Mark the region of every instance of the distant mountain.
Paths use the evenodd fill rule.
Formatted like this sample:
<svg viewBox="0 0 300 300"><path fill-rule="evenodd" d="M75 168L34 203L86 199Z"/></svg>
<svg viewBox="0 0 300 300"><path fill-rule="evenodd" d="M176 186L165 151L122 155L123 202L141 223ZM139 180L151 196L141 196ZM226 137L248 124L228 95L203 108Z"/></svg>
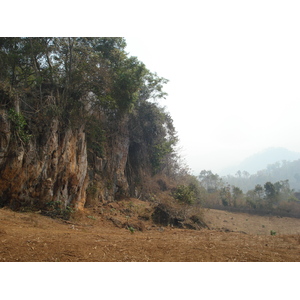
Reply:
<svg viewBox="0 0 300 300"><path fill-rule="evenodd" d="M291 151L285 148L278 147L278 148L272 147L274 148L269 148L263 151L253 155L247 158L239 164L225 169L220 174L226 175L230 174L235 175L237 171L246 171L251 174L255 174L256 172L261 170L266 169L269 164L273 164L277 162L286 161L292 161L300 159L300 153Z"/></svg>
<svg viewBox="0 0 300 300"><path fill-rule="evenodd" d="M290 188L294 189L296 192L300 192L300 159L292 161L285 160L268 165L267 168L260 170L255 174L250 175L244 172L239 173L235 175L231 175L223 176L222 179L225 183L238 187L245 192L254 188L258 184L263 186L267 181L274 183L279 181L283 181L288 180L289 182Z"/></svg>

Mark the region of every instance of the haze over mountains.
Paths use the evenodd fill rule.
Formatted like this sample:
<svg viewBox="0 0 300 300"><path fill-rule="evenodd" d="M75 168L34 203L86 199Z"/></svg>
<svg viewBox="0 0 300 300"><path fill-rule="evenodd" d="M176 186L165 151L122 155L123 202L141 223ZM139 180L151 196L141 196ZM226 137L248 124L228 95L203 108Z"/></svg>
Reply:
<svg viewBox="0 0 300 300"><path fill-rule="evenodd" d="M240 188L245 192L253 190L256 185L264 186L265 182L270 182L274 183L288 180L290 188L296 192L300 192L300 153L290 151L284 148L269 148L246 159L238 165L222 172L227 172L226 175L221 175L224 182Z"/></svg>
<svg viewBox="0 0 300 300"><path fill-rule="evenodd" d="M288 161L292 161L300 159L300 153L298 152L291 151L285 148L281 147L272 147L265 150L255 154L249 157L244 160L239 164L224 169L219 173L223 176L228 175L235 175L237 171L246 171L251 174L255 174L257 172L261 170L266 169L269 164L273 164L277 162Z"/></svg>

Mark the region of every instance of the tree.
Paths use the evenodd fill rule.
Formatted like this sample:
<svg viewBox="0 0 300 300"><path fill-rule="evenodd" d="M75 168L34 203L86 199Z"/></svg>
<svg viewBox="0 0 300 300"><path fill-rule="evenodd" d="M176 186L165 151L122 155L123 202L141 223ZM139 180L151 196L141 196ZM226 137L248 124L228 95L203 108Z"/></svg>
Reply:
<svg viewBox="0 0 300 300"><path fill-rule="evenodd" d="M255 187L254 191L256 195L258 201L259 201L263 199L264 193L263 187L259 184L258 183Z"/></svg>
<svg viewBox="0 0 300 300"><path fill-rule="evenodd" d="M242 173L244 178L249 178L250 177L250 173L246 171L243 171Z"/></svg>
<svg viewBox="0 0 300 300"><path fill-rule="evenodd" d="M145 65L135 57L129 57L125 51L126 43L124 38L94 38L70 37L66 38L32 37L25 38L0 38L0 78L2 82L7 81L16 89L29 91L35 100L39 99L39 106L43 106L49 94L56 97L56 105L69 112L64 118L68 118L72 111L82 109L82 100L89 98L91 108L101 110L105 109L120 113L125 113L133 109L136 103L141 100L147 101L151 98L158 98L166 95L162 90L162 86L166 81L146 69ZM34 107L37 103L29 103ZM88 97L92 93L93 97Z"/></svg>
<svg viewBox="0 0 300 300"><path fill-rule="evenodd" d="M221 188L220 193L220 197L223 205L226 206L230 206L231 204L232 196L230 190L230 185L228 185L226 186Z"/></svg>
<svg viewBox="0 0 300 300"><path fill-rule="evenodd" d="M263 188L261 185L257 184L253 190L249 190L246 195L246 201L252 208L256 209L263 208L264 204L264 197L265 193Z"/></svg>
<svg viewBox="0 0 300 300"><path fill-rule="evenodd" d="M274 185L270 182L266 182L264 186L265 192L265 198L267 202L268 207L272 208L273 206L277 201L276 197L277 193Z"/></svg>
<svg viewBox="0 0 300 300"><path fill-rule="evenodd" d="M198 177L201 183L206 189L209 193L212 193L218 190L222 185L222 180L219 176L218 174L213 174L212 171L208 170L202 170L199 175Z"/></svg>
<svg viewBox="0 0 300 300"><path fill-rule="evenodd" d="M243 191L239 188L235 186L232 186L232 193L233 205L236 206L238 205L238 200L241 200L243 197Z"/></svg>
<svg viewBox="0 0 300 300"><path fill-rule="evenodd" d="M241 178L242 174L242 173L239 169L235 175L236 176L239 178Z"/></svg>
<svg viewBox="0 0 300 300"><path fill-rule="evenodd" d="M274 187L276 192L277 200L277 202L281 202L285 201L289 202L290 201L294 201L296 200L294 192L294 190L290 188L289 180L283 180L274 183Z"/></svg>
<svg viewBox="0 0 300 300"><path fill-rule="evenodd" d="M176 158L175 147L178 140L172 119L165 109L151 102L140 100L130 115L129 127L130 135L130 157L133 165L135 164L134 161L138 160L145 165L151 165L152 169L152 174L155 174L159 172L165 172L169 175L174 171L175 165L174 161Z"/></svg>

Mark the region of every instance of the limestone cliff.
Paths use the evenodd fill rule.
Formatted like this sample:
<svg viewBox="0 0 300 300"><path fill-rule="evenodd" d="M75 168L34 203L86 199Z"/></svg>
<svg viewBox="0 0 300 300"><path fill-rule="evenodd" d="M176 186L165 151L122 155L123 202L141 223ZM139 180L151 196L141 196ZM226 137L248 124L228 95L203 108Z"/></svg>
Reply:
<svg viewBox="0 0 300 300"><path fill-rule="evenodd" d="M134 179L134 171L128 172L129 164L138 159L132 153L129 161L130 136L128 126L128 115L113 123L102 120L102 125L106 130L103 145L103 153L98 156L91 148L87 149L87 142L84 124L76 128L66 128L55 118L51 120L49 125L39 125L38 134L33 135L26 145L13 134L12 125L7 111L2 109L0 113L0 193L1 205L8 205L13 208L17 209L24 206L33 206L47 209L47 205L55 203L60 205L64 210L68 206L77 209L82 209L86 204L94 205L99 202L114 201L117 197L130 196L136 196L138 188Z"/></svg>
<svg viewBox="0 0 300 300"><path fill-rule="evenodd" d="M176 137L170 116L152 101L166 96L162 89L167 80L149 71L144 64L135 57L130 57L125 50L126 43L124 38L99 38L71 37L67 38L45 37L19 37L17 38L0 38L0 206L8 205L16 209L28 206L33 206L47 210L47 207L72 208L78 209L104 201L113 201L119 197L145 195L144 183L154 174L166 168L170 170Z"/></svg>
<svg viewBox="0 0 300 300"><path fill-rule="evenodd" d="M23 144L12 135L11 125L6 111L1 109L0 116L0 197L3 204L9 204L12 208L17 208L21 206L33 205L42 207L52 202L60 202L64 208L71 205L77 208L81 208L85 205L86 187L88 183L87 168L87 152L84 128L62 130L58 120L53 119L49 127L42 128L39 136L32 137L27 145Z"/></svg>

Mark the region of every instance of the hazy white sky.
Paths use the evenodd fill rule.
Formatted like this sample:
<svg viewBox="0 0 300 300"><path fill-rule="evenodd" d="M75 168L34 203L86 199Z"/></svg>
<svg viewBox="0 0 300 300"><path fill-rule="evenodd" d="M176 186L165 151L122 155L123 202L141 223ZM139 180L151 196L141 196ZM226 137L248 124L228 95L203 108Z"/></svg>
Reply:
<svg viewBox="0 0 300 300"><path fill-rule="evenodd" d="M182 153L191 169L197 174L203 169L208 169L218 173L224 168L268 147L285 147L291 150L300 152L300 141L299 136L300 120L300 6L296 1L260 1L217 1L193 2L194 6L188 7L189 0L183 8L174 6L174 13L182 18L171 17L170 22L166 21L168 28L165 34L155 35L126 35L127 51L133 56L137 56L153 72L170 80L165 89L169 95L162 103L166 106L172 117L180 139L180 143L183 149Z"/></svg>

